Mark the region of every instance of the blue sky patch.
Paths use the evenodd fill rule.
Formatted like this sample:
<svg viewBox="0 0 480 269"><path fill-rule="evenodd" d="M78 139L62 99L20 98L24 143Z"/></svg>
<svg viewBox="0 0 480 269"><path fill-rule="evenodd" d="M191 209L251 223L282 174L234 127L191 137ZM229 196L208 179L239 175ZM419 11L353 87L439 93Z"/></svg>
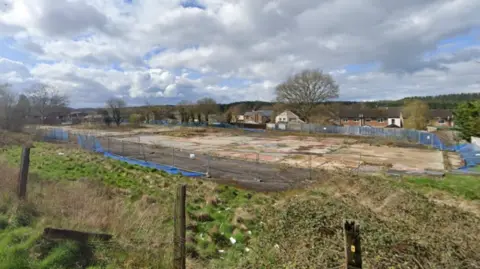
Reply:
<svg viewBox="0 0 480 269"><path fill-rule="evenodd" d="M9 60L21 62L25 64L35 64L36 62L29 54L20 49L16 47L15 48L16 42L11 38L0 38L0 57L3 58L9 59Z"/></svg>
<svg viewBox="0 0 480 269"><path fill-rule="evenodd" d="M167 48L156 47L154 48L145 54L143 57L144 60L149 60L154 56L159 54L167 50Z"/></svg>
<svg viewBox="0 0 480 269"><path fill-rule="evenodd" d="M198 1L194 0L185 0L181 2L181 6L185 8L193 8L206 9L206 7L200 4Z"/></svg>
<svg viewBox="0 0 480 269"><path fill-rule="evenodd" d="M443 41L438 42L437 47L435 50L428 52L424 54L424 60L428 60L440 54L450 53L454 53L469 47L476 46L480 45L480 28L476 28L471 30L465 34L458 35L454 37L442 40Z"/></svg>

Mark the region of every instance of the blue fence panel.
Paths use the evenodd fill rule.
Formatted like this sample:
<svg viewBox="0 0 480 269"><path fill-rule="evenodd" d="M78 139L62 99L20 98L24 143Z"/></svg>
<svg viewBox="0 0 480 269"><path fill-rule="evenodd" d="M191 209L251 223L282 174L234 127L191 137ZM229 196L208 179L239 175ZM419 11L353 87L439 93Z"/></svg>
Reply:
<svg viewBox="0 0 480 269"><path fill-rule="evenodd" d="M68 132L67 132L62 129L55 128L48 131L44 138L47 140L55 140L64 141L68 141L69 137Z"/></svg>
<svg viewBox="0 0 480 269"><path fill-rule="evenodd" d="M113 154L108 152L104 152L104 156L110 158L121 161L131 164L138 165L144 167L153 168L159 170L164 171L170 174L180 174L184 176L193 177L201 177L206 175L203 173L186 171L178 168L177 167L162 165L146 161L130 158L125 157Z"/></svg>
<svg viewBox="0 0 480 269"><path fill-rule="evenodd" d="M458 151L465 162L465 168L468 168L480 165L480 147L477 146L473 144L466 144L459 147Z"/></svg>

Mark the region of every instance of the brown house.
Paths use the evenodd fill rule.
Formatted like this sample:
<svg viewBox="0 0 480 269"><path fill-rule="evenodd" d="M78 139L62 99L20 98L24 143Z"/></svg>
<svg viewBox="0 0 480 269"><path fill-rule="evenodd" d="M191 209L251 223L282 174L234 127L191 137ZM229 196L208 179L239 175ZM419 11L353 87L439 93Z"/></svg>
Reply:
<svg viewBox="0 0 480 269"><path fill-rule="evenodd" d="M454 119L453 121L454 116L452 111L447 109L431 109L429 112L429 117L430 119L429 124L430 126L443 127L453 127L454 125Z"/></svg>
<svg viewBox="0 0 480 269"><path fill-rule="evenodd" d="M262 124L270 122L273 114L273 110L255 110L257 111L246 112L244 115L244 121L245 123Z"/></svg>
<svg viewBox="0 0 480 269"><path fill-rule="evenodd" d="M387 110L383 109L354 108L341 108L339 114L341 124L347 126L360 126L383 127L387 127L388 125L389 114Z"/></svg>

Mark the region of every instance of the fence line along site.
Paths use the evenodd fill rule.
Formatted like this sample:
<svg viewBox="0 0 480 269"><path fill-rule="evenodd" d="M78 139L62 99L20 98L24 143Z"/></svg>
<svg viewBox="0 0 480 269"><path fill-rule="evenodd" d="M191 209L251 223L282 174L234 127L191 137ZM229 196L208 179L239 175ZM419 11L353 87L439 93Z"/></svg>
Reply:
<svg viewBox="0 0 480 269"><path fill-rule="evenodd" d="M318 133L327 136L312 142L310 138L292 138L285 131L275 130L264 133L252 133L246 130L244 136L240 135L228 137L224 134L213 137L200 137L196 140L162 136L162 133L149 135L113 135L90 131L55 129L31 129L43 139L68 142L76 144L81 148L104 154L107 157L134 164L157 169L172 174L180 174L193 177L209 177L229 179L241 182L260 182L273 185L277 189L286 189L297 183L311 180L312 174L319 173L324 170L346 169L362 173L384 172L396 174L401 173L435 174L447 170L446 165L445 154L414 148L409 145L417 144L447 152L458 152L461 158L459 163L450 165L453 169L465 173L472 167L480 163L479 149L474 144L446 145L436 134L413 130L364 127L354 127L321 126L310 124L286 124L285 130L298 130ZM363 148L354 137L378 137L387 141L408 143L399 148L394 145L387 150L367 145L363 142ZM206 143L212 140L219 141L223 139L230 141L222 147ZM354 138L334 137L335 134L347 135ZM284 134L278 138L271 138L271 134ZM174 131L177 126L162 127ZM284 128L279 125L275 128ZM418 160L414 159L416 153ZM216 128L221 132L222 128ZM405 157L401 158L402 153Z"/></svg>

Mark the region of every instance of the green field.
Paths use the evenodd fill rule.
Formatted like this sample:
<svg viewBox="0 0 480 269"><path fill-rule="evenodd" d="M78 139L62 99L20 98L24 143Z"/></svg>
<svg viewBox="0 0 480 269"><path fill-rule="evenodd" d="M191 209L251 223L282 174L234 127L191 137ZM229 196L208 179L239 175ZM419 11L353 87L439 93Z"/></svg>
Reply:
<svg viewBox="0 0 480 269"><path fill-rule="evenodd" d="M401 180L375 176L357 176L345 173L329 174L307 188L278 193L262 194L197 179L190 179L107 159L99 155L60 145L37 143L31 154L31 167L27 202L19 202L14 194L21 147L15 146L4 148L1 155L3 165L0 172L4 177L0 179L0 269L23 268L171 268L172 250L174 194L178 183L187 183L187 265L192 268L338 268L344 261L342 220L346 218L359 220L362 226L363 258L366 268L418 268L420 263L425 268L463 268L467 263L471 268L480 267L480 254L475 250L480 248L480 218L476 211L432 201L429 197L431 190L443 192L446 198L465 203L478 201L478 178L447 178L441 182L430 179L409 179ZM50 241L40 237L44 227L51 227L110 233L115 237L108 243L92 242L87 245L66 241Z"/></svg>
<svg viewBox="0 0 480 269"><path fill-rule="evenodd" d="M423 189L427 191L435 190L439 190L444 191L463 198L470 200L480 200L480 176L454 175L448 174L445 178L441 179L421 178L412 178L408 179L408 183L414 185Z"/></svg>

